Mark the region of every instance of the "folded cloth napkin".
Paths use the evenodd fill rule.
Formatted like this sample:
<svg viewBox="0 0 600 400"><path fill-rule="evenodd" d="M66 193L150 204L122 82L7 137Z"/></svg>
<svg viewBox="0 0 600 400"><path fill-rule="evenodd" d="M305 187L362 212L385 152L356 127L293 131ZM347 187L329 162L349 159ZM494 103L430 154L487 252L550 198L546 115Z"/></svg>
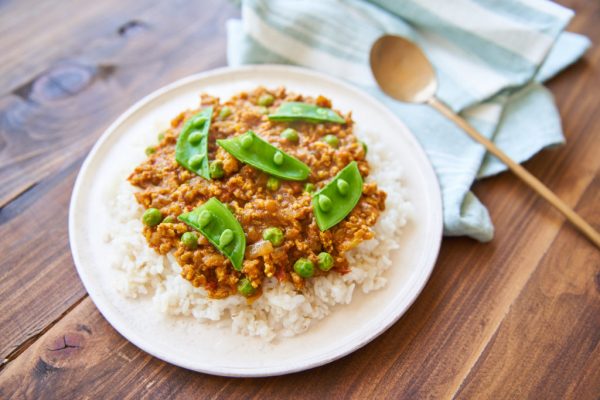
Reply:
<svg viewBox="0 0 600 400"><path fill-rule="evenodd" d="M228 63L233 66L244 64L269 63L293 64L308 67L346 79L378 98L395 112L413 132L428 154L439 179L443 198L445 236L467 235L481 241L490 241L493 236L493 226L487 210L470 190L473 181L502 171L506 168L452 123L427 106L403 104L386 96L377 87L369 67L368 59L371 44L384 33L400 35L412 40L422 47L435 67L439 82L438 97L465 118L515 160L522 162L543 148L564 143L559 117L551 93L540 84L580 57L590 45L588 38L563 31L574 12L546 0L373 0L369 2L358 0L295 1L291 0L241 0L242 19L228 21Z"/></svg>

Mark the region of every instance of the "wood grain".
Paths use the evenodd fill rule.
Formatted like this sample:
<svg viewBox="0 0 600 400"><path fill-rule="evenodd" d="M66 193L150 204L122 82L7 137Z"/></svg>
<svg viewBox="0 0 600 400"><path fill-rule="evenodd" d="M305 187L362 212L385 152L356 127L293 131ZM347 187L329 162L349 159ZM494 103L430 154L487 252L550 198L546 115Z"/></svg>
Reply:
<svg viewBox="0 0 600 400"><path fill-rule="evenodd" d="M224 65L225 59L223 30L225 19L235 11L228 3L213 3L213 7L174 7L168 2L161 2L128 20L121 15L122 24L107 32L106 28L91 32L97 36L80 42L69 56L54 60L35 78L23 75L24 80L19 86L0 98L1 121L0 126L0 208L45 177L64 168L84 154L107 126L113 120L136 100L155 89L181 77L219 65ZM102 25L103 15L91 14L88 19L69 21L79 28ZM27 21L30 26L47 25L46 15L40 14L38 21ZM73 9L65 9L75 14L78 10L73 4ZM49 46L47 41L33 47ZM177 21L177 29L173 30L172 21ZM204 39L214 36L219 39L208 41ZM79 1L79 8L88 7Z"/></svg>
<svg viewBox="0 0 600 400"><path fill-rule="evenodd" d="M75 0L64 0L60 2L23 0L3 1L0 17L0 50L4 60L0 66L0 93L20 92L24 88L32 85L38 76L42 76L47 69L63 59L68 59L82 52L86 45L96 45L99 38L109 39L118 35L120 27L127 23L130 17L155 6L159 2L145 0L124 2L117 0L107 0L85 4Z"/></svg>
<svg viewBox="0 0 600 400"><path fill-rule="evenodd" d="M496 237L489 245L462 238L445 239L435 271L415 305L388 331L364 348L332 364L288 376L260 379L231 379L194 373L169 365L142 352L115 332L85 296L69 255L66 225L70 188L83 157L102 130L131 103L152 90L183 75L224 64L224 19L238 12L227 3L210 1L197 8L186 2L118 2L111 0L92 5L67 0L29 12L31 0L0 3L0 50L10 49L10 60L0 66L0 206L0 272L0 315L1 355L13 354L0 372L0 398L310 398L392 398L396 399L439 398L490 398L597 399L600 392L600 254L554 210L511 175L505 174L476 184L474 190L489 209L496 226ZM524 165L596 227L600 227L600 134L600 97L600 48L594 47L584 59L548 84L556 96L568 142L563 148L544 152ZM578 11L571 28L594 39L600 37L600 3L576 0L564 3ZM26 30L15 29L28 20L36 37L28 42ZM59 39L65 46L48 46ZM64 19L67 11L78 16Z"/></svg>
<svg viewBox="0 0 600 400"><path fill-rule="evenodd" d="M72 259L68 243L67 220L70 193L81 161L77 161L67 170L36 186L0 211L0 237L4 238L0 246L0 267L3 277L0 281L0 293L8 294L0 303L0 355L3 359L16 350L19 345L36 336L50 323L60 316L64 310L83 296L85 291L72 264ZM53 246L39 245L48 242Z"/></svg>
<svg viewBox="0 0 600 400"><path fill-rule="evenodd" d="M479 396L497 399L525 398L566 399L594 398L600 394L600 299L600 253L593 246L582 243L576 232L564 225L553 245L541 260L538 267L512 306L464 383L457 398L469 399ZM600 224L600 214L597 209L600 199L600 175L597 175L582 199L580 208L583 215L596 225ZM536 373L522 373L533 369Z"/></svg>

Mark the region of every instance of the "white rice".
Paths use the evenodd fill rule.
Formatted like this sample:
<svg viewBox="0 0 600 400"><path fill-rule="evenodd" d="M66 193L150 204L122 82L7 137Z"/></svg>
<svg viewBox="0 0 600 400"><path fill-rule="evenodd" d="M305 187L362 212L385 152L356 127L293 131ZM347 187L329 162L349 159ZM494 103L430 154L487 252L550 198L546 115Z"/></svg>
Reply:
<svg viewBox="0 0 600 400"><path fill-rule="evenodd" d="M334 311L337 304L349 304L356 287L365 293L379 289L386 284L385 272L391 265L391 252L400 246L402 227L406 224L412 208L405 195L405 190L402 186L402 168L400 163L381 143L375 142L376 138L362 138L369 146L368 160L371 166L371 173L368 180L377 182L378 186L387 192L386 208L374 228L375 238L363 243L347 254L352 271L344 276L334 273L309 280L304 291L299 294L290 282L280 283L273 278L264 283L263 295L249 306L243 296L233 295L221 300L209 299L204 289L194 287L180 275L181 269L172 254L161 256L148 246L142 233L141 215L143 211L133 196L135 189L125 180L125 176L119 177L117 194L108 206L111 217L106 239L113 250L112 266L115 270L115 284L119 292L132 299L150 295L157 310L168 315L193 317L202 323L230 324L232 330L242 335L258 336L267 342L279 337L293 336L305 331L313 324Z"/></svg>

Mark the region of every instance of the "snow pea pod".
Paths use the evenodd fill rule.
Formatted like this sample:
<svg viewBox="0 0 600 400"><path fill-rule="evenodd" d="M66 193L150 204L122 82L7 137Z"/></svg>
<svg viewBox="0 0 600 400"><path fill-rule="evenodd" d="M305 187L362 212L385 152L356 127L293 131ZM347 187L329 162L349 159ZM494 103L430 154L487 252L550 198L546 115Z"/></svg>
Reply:
<svg viewBox="0 0 600 400"><path fill-rule="evenodd" d="M208 138L213 109L212 107L208 107L189 118L183 127L177 141L175 155L176 161L185 168L207 179L210 179L210 175L208 157Z"/></svg>
<svg viewBox="0 0 600 400"><path fill-rule="evenodd" d="M322 232L332 227L344 219L354 208L362 196L363 181L357 164L354 160L343 169L326 185L320 190L315 193L312 198L313 209L317 223Z"/></svg>
<svg viewBox="0 0 600 400"><path fill-rule="evenodd" d="M227 207L216 198L213 197L202 205L187 213L182 214L177 218L203 234L212 245L230 260L236 270L241 271L246 245L246 241L244 232L240 224L236 218Z"/></svg>
<svg viewBox="0 0 600 400"><path fill-rule="evenodd" d="M294 121L299 120L316 123L323 122L330 122L344 124L346 123L345 119L331 109L311 104L299 102L285 102L272 114L268 115L270 120L279 121Z"/></svg>
<svg viewBox="0 0 600 400"><path fill-rule="evenodd" d="M237 159L271 175L282 179L300 181L307 179L310 174L310 168L304 163L281 150L262 139L252 131L248 131L241 135L227 139L217 140L217 143L225 150Z"/></svg>

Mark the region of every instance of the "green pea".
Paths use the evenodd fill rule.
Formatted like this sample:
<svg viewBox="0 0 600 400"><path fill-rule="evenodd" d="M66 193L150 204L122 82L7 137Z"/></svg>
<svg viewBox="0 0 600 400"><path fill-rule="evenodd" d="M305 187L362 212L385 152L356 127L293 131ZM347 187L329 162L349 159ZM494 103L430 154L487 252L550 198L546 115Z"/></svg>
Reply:
<svg viewBox="0 0 600 400"><path fill-rule="evenodd" d="M253 140L253 136L251 135L244 135L242 138L240 143L242 148L247 149L248 149L252 146Z"/></svg>
<svg viewBox="0 0 600 400"><path fill-rule="evenodd" d="M246 238L242 227L232 212L222 203L216 197L212 197L202 205L187 213L181 214L178 219L200 232L213 246L230 260L235 270L240 271L242 268L246 245Z"/></svg>
<svg viewBox="0 0 600 400"><path fill-rule="evenodd" d="M176 218L173 216L170 215L166 217L162 222L163 223L174 223L176 222Z"/></svg>
<svg viewBox="0 0 600 400"><path fill-rule="evenodd" d="M318 196L318 201L319 207L323 212L327 212L331 210L332 206L332 204L331 199L326 195L322 194Z"/></svg>
<svg viewBox="0 0 600 400"><path fill-rule="evenodd" d="M218 145L220 146L238 160L271 175L282 179L298 181L302 181L306 179L310 176L310 169L306 164L266 141L261 138L252 131L245 132L247 133L227 139L217 140Z"/></svg>
<svg viewBox="0 0 600 400"><path fill-rule="evenodd" d="M156 148L153 146L148 146L145 150L145 154L148 156L155 153L156 152Z"/></svg>
<svg viewBox="0 0 600 400"><path fill-rule="evenodd" d="M274 97L270 94L266 93L268 94L264 94L259 97L257 104L261 106L268 106L272 105L274 101Z"/></svg>
<svg viewBox="0 0 600 400"><path fill-rule="evenodd" d="M345 218L354 208L358 203L362 195L363 181L356 162L352 161L334 177L331 181L312 196L313 211L318 225L321 231L327 230L335 225ZM338 183L342 180L347 183ZM335 203L335 207L331 206Z"/></svg>
<svg viewBox="0 0 600 400"><path fill-rule="evenodd" d="M255 293L256 290L252 285L249 279L245 278L243 278L239 280L237 287L238 292L242 295L246 297L248 297Z"/></svg>
<svg viewBox="0 0 600 400"><path fill-rule="evenodd" d="M182 244L189 249L193 250L197 249L198 245L198 235L193 232L186 232L182 235L181 240Z"/></svg>
<svg viewBox="0 0 600 400"><path fill-rule="evenodd" d="M293 267L295 272L300 276L303 278L309 278L313 276L314 274L314 264L309 260L305 258L299 258L295 263Z"/></svg>
<svg viewBox="0 0 600 400"><path fill-rule="evenodd" d="M159 133L157 137L159 142L163 140L165 136L165 134L166 133L163 132Z"/></svg>
<svg viewBox="0 0 600 400"><path fill-rule="evenodd" d="M199 169L205 157L203 156L205 155L198 154L194 154L188 161L189 165L194 169Z"/></svg>
<svg viewBox="0 0 600 400"><path fill-rule="evenodd" d="M267 189L271 191L275 191L279 189L280 185L280 180L274 177L269 177L266 184Z"/></svg>
<svg viewBox="0 0 600 400"><path fill-rule="evenodd" d="M267 107L263 106L259 106L258 109L259 113L263 115L265 115L269 113L269 111Z"/></svg>
<svg viewBox="0 0 600 400"><path fill-rule="evenodd" d="M306 183L304 189L307 192L311 194L316 190L316 186L312 183Z"/></svg>
<svg viewBox="0 0 600 400"><path fill-rule="evenodd" d="M219 113L219 119L222 120L226 119L228 117L232 114L231 108L227 106L223 106L225 107L222 107Z"/></svg>
<svg viewBox="0 0 600 400"><path fill-rule="evenodd" d="M276 121L285 121L283 122L300 120L313 123L326 122L345 124L346 120L334 111L328 108L320 107L316 105L299 102L283 102L275 112L269 115L269 119Z"/></svg>
<svg viewBox="0 0 600 400"><path fill-rule="evenodd" d="M329 145L334 148L337 148L339 145L339 139L334 135L329 134L324 137L323 136L323 141Z"/></svg>
<svg viewBox="0 0 600 400"><path fill-rule="evenodd" d="M212 215L210 211L206 210L204 210L198 215L197 222L200 228L204 228L205 227L210 223L212 219Z"/></svg>
<svg viewBox="0 0 600 400"><path fill-rule="evenodd" d="M223 177L224 175L223 162L220 160L213 160L209 165L209 169L210 175L212 179L218 179Z"/></svg>
<svg viewBox="0 0 600 400"><path fill-rule="evenodd" d="M273 159L274 164L280 166L283 164L284 158L283 154L279 151L274 154Z"/></svg>
<svg viewBox="0 0 600 400"><path fill-rule="evenodd" d="M366 156L368 152L368 146L365 142L361 141L361 145L362 145L364 151L364 155Z"/></svg>
<svg viewBox="0 0 600 400"><path fill-rule="evenodd" d="M188 142L194 146L199 144L201 141L203 137L203 132L201 131L194 131L190 133L188 137Z"/></svg>
<svg viewBox="0 0 600 400"><path fill-rule="evenodd" d="M318 268L324 271L328 271L333 267L334 261L333 257L328 253L326 252L321 252L318 256Z"/></svg>
<svg viewBox="0 0 600 400"><path fill-rule="evenodd" d="M273 246L279 246L283 243L284 235L281 229L280 229L276 227L271 227L266 229L265 229L262 236L264 240L266 240L270 241Z"/></svg>
<svg viewBox="0 0 600 400"><path fill-rule="evenodd" d="M191 127L194 128L199 128L203 127L208 120L207 116L202 113L198 113L190 118ZM212 107L210 107L211 109L211 115L212 113Z"/></svg>
<svg viewBox="0 0 600 400"><path fill-rule="evenodd" d="M155 208L150 208L144 211L142 218L142 222L147 226L152 227L157 225L162 221L163 217L161 211Z"/></svg>
<svg viewBox="0 0 600 400"><path fill-rule="evenodd" d="M344 196L348 193L349 189L349 185L348 182L343 179L339 178L336 183L338 191L342 196Z"/></svg>
<svg viewBox="0 0 600 400"><path fill-rule="evenodd" d="M293 143L297 143L299 141L299 137L298 133L295 129L291 128L286 128L280 135L280 136L288 141Z"/></svg>
<svg viewBox="0 0 600 400"><path fill-rule="evenodd" d="M202 110L188 119L182 128L177 140L175 151L175 158L178 164L192 172L206 179L210 179L209 164L207 155L208 153L208 139L213 110L211 106Z"/></svg>
<svg viewBox="0 0 600 400"><path fill-rule="evenodd" d="M233 241L234 235L233 231L230 229L225 229L221 234L219 239L219 243L220 247L224 247L231 243Z"/></svg>

